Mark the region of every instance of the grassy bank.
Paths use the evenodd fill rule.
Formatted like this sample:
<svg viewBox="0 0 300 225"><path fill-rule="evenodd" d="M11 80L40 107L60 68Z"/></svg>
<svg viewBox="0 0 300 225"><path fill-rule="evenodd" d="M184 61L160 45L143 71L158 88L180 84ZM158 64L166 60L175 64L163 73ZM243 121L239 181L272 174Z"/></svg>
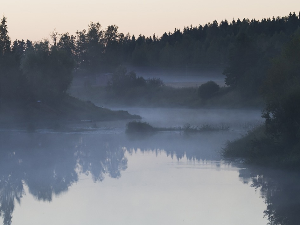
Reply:
<svg viewBox="0 0 300 225"><path fill-rule="evenodd" d="M141 134L152 133L162 131L181 131L187 133L195 133L204 132L221 131L225 131L229 129L229 127L225 126L216 127L209 125L206 124L199 127L195 127L188 124L182 127L154 127L149 124L150 123L137 121L133 121L128 123L127 122L126 133L137 134L137 133Z"/></svg>
<svg viewBox="0 0 300 225"><path fill-rule="evenodd" d="M265 125L263 125L251 131L239 139L229 142L228 142L222 152L223 157L227 159L237 159L235 158L243 159L245 163L252 164L256 164L262 166L267 166L275 168L279 168L295 170L300 170L300 155L299 151L300 145L300 141L293 143L288 143L284 141L280 138L276 138L266 134Z"/></svg>
<svg viewBox="0 0 300 225"><path fill-rule="evenodd" d="M36 102L32 102L28 104L24 105L5 105L1 107L0 114L0 127L26 127L30 126L39 127L52 127L58 124L71 123L81 121L103 121L127 119L139 119L140 117L136 115L131 115L126 111L113 111L109 109L105 108L98 107L89 101L84 101L68 95L66 95L57 102L53 103L45 103L40 101Z"/></svg>

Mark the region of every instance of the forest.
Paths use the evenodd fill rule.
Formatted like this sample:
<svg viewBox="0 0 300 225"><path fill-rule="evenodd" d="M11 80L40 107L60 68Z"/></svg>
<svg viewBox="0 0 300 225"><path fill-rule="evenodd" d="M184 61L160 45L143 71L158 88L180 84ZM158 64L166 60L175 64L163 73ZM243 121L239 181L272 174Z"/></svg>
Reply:
<svg viewBox="0 0 300 225"><path fill-rule="evenodd" d="M74 36L68 33L60 34L53 32L50 41L46 40L35 42L28 40L11 40L9 36L6 17L2 18L0 29L0 41L1 57L0 61L1 73L1 102L28 101L32 99L38 100L43 98L49 100L50 96L58 96L66 92L72 81L72 75L77 74L84 76L91 76L101 73L112 73L119 65L149 68L162 68L172 70L199 70L205 68L221 68L224 72L226 86L237 88L246 95L259 94L258 90L265 78L267 69L270 65L271 59L280 54L283 48L291 39L295 35L299 34L300 18L294 12L285 17L270 18L259 21L254 19L239 19L229 22L225 20L218 23L217 21L196 27L185 27L182 31L176 28L173 33L165 33L160 37L146 37L142 35L138 37L123 34L118 32L118 27L114 25L108 26L104 31L99 23L90 23L87 30L77 31Z"/></svg>
<svg viewBox="0 0 300 225"><path fill-rule="evenodd" d="M300 14L291 13L287 16L268 18L260 20L239 19L230 21L224 20L219 23L217 21L196 27L191 26L165 33L160 38L155 35L148 37L119 33L117 25L112 25L103 30L99 22L91 22L86 30L78 31L73 35L68 33L60 34L53 32L50 40L45 40L34 42L27 40L10 40L6 17L2 18L0 26L0 108L3 122L4 113L12 109L27 115L32 114L32 109L50 114L70 114L71 110L61 110L71 101L76 100L67 93L74 76L92 76L109 73L113 74L108 83L106 89L110 94L110 98L117 99L121 96L134 100L133 96L151 97L161 89L160 95L151 99L155 102L159 99L163 99L160 106L164 104L169 105L170 99L181 98L181 102L186 102L192 96L205 103L209 98L220 99L222 95L240 96L243 101L259 98L263 100L263 115L265 119L264 132L265 137L256 139L251 141L253 147L244 154L253 157L268 155L268 150L276 153L277 161L281 161L282 155L287 154L300 159L299 145L300 123ZM162 81L158 79L146 79L126 70L126 66L132 67L153 68L165 69L171 71L183 71L187 69L194 71L219 68L223 71L226 87L221 88L211 82L201 85L198 90L182 90L166 89ZM98 108L91 103L85 103L81 107ZM172 106L181 105L176 101ZM192 103L183 106L192 107ZM233 152L228 150L229 155ZM231 101L230 97L226 103Z"/></svg>

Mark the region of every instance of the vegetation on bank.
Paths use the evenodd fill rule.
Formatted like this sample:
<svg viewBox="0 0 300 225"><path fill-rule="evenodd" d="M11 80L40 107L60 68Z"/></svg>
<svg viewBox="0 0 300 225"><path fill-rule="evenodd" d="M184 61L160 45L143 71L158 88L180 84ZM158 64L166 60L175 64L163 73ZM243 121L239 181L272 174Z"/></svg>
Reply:
<svg viewBox="0 0 300 225"><path fill-rule="evenodd" d="M188 72L212 68L219 68L223 71L226 87L218 87L214 84L214 90L206 84L198 89L194 88L174 88L163 86L150 87L145 81L135 75L137 82L128 88L127 83L120 82L119 90L107 89L100 87L92 87L88 89L73 89L71 93L78 97L87 99L92 98L94 102L106 105L118 105L172 107L254 107L263 108L264 104L260 93L267 76L268 71L271 65L272 58L279 56L285 45L296 35L300 33L300 16L290 12L288 16L260 20L239 19L231 22L225 21L209 23L203 26L195 27L185 27L182 31L177 29L172 33L166 33L160 37L145 37L141 35L137 38L118 34L117 29L113 30L118 37L114 39L115 53L118 63L105 72L112 72L117 65L126 65L141 68L146 71L150 68L159 68L171 75L175 73L184 74ZM81 33L81 43L76 36L74 43L74 49L82 48L87 50L92 46L102 46L103 51L98 51L99 62L97 66L104 62L103 69L108 63L105 56L111 51L101 44L107 41L104 34L107 32L100 29L102 27L91 24L88 31ZM84 55L75 50L78 68L77 73L85 71L85 75L92 76L101 71L88 72L87 66L83 69L85 63L90 62L89 68L96 68L92 64L88 51ZM90 41L92 33L94 38L95 42ZM211 89L206 92L205 88ZM84 59L84 64L80 62Z"/></svg>
<svg viewBox="0 0 300 225"><path fill-rule="evenodd" d="M291 40L279 56L273 59L271 67L268 71L261 90L265 100L265 105L263 113L265 120L264 126L251 132L246 136L239 140L229 143L224 150L224 156L229 157L245 157L246 161L263 164L273 165L279 167L295 168L300 169L300 60L300 34Z"/></svg>
<svg viewBox="0 0 300 225"><path fill-rule="evenodd" d="M5 16L0 22L0 125L5 126L12 124L30 123L33 121L40 124L49 123L54 120L68 121L81 120L94 120L133 119L138 117L132 116L125 112L116 112L106 109L97 107L90 102L84 102L68 95L67 91L73 79L73 73L75 66L75 60L72 54L72 49L68 48L67 39L61 40L52 44L46 40L34 43L28 40L27 42L15 40L12 45L9 36ZM67 42L62 43L63 40Z"/></svg>
<svg viewBox="0 0 300 225"><path fill-rule="evenodd" d="M237 105L249 102L249 106L256 105L259 98L259 90L263 82L272 57L280 54L282 47L299 31L300 17L294 13L290 13L288 16L269 19L264 19L260 21L247 19L209 23L203 26L195 27L186 27L181 31L177 29L173 33L165 34L160 37L145 37L141 34L138 38L120 33L116 25L108 26L104 31L99 23L91 23L86 30L78 31L75 36L68 33L60 34L53 32L51 41L46 40L33 43L29 40L16 40L12 42L9 37L5 17L1 20L0 39L0 48L1 52L0 61L0 91L1 105L18 104L22 106L32 102L39 101L49 104L55 103L64 97L71 83L73 75L84 77L93 77L99 74L113 71L119 65L125 65L142 67L161 68L176 71L196 71L204 67L224 68L225 81L229 89L223 88L208 95L200 94L199 90L191 89L184 89L177 90L162 86L159 80L152 80L146 81L131 74L136 82L134 87L128 88L117 93L117 87L109 84L111 91L103 97L109 102L122 102L129 105L146 102L150 107L154 104L170 106L186 106L193 107L216 105L216 107Z"/></svg>
<svg viewBox="0 0 300 225"><path fill-rule="evenodd" d="M126 133L133 134L147 134L162 131L181 131L187 133L211 132L214 131L226 131L230 128L228 126L224 126L222 125L218 127L205 124L199 127L195 127L188 124L182 127L154 127L150 125L150 124L146 122L137 121L133 121L126 124Z"/></svg>
<svg viewBox="0 0 300 225"><path fill-rule="evenodd" d="M132 122L127 123L126 128L126 133L133 134L135 133L142 134L152 133L157 131L158 130L149 124L150 123L136 121L132 121Z"/></svg>
<svg viewBox="0 0 300 225"><path fill-rule="evenodd" d="M188 87L176 88L165 85L162 80L158 78L146 79L139 77L134 71L128 72L125 67L119 67L111 76L108 82L107 86L81 87L71 87L69 91L70 94L84 100L90 100L100 105L111 106L118 106L161 107L184 107L197 108L201 107L238 108L262 108L263 104L262 98L259 96L254 96L250 98L244 98L239 91L231 87L221 87L213 81L209 81L197 87Z"/></svg>
<svg viewBox="0 0 300 225"><path fill-rule="evenodd" d="M256 164L262 166L268 166L276 168L281 168L285 169L298 170L300 169L300 160L299 143L290 143L285 141L281 139L275 139L269 136L264 125L263 125L251 131L250 131L244 136L239 139L229 142L226 145L222 152L223 157L227 159L243 159L244 162L248 164Z"/></svg>
<svg viewBox="0 0 300 225"><path fill-rule="evenodd" d="M262 167L263 166L254 166L248 165L247 168L243 168L239 170L239 178L245 183L256 189L260 194L266 205L266 208L264 212L264 217L269 220L269 224L276 225L295 225L299 223L300 217L299 210L300 212L300 175L299 171L286 171L278 169Z"/></svg>
<svg viewBox="0 0 300 225"><path fill-rule="evenodd" d="M71 123L83 121L89 121L93 122L98 121L117 120L122 119L140 119L140 116L135 115L131 115L126 111L112 111L112 110L95 106L91 101L83 101L71 96L65 95L63 99L58 103L54 105L48 104L41 101L36 102L32 102L24 107L20 108L19 106L8 106L10 107L2 106L0 113L0 127L4 127L8 128L13 127L23 128L31 130L39 128L43 128L56 129L68 124Z"/></svg>
<svg viewBox="0 0 300 225"><path fill-rule="evenodd" d="M20 112L24 112L25 118L37 118L50 115L53 117L66 114L81 117L99 118L91 112L99 113L104 120L109 112L104 109L98 108L91 104L77 101L73 104L68 104L75 100L70 97L67 92L72 80L74 73L85 76L93 76L98 73L110 71L118 65L128 63L130 58L137 54L137 65L163 65L175 69L177 65L186 65L186 68L203 63L202 59L209 59L208 65L223 65L226 87L220 87L213 82L206 83L197 88L187 88L177 89L166 87L160 79L145 79L120 67L114 72L105 89L89 89L89 91L101 92L105 102L127 105L158 106L208 107L213 106L218 107L261 105L260 98L261 93L265 102L263 117L267 120L265 126L266 138L257 139L254 149L264 152L263 143L271 143L267 146L289 146L287 147L278 147L283 154L292 155L299 149L300 99L300 66L299 62L300 54L299 17L295 13L283 18L265 19L261 21L249 20L226 22L209 24L203 27L195 28L187 28L182 32L177 30L172 34L164 34L161 38L145 39L126 38L117 32L117 26L109 26L105 32L98 23L91 23L87 31L77 32L76 36L52 33L52 43L46 40L34 43L30 41L17 40L12 43L9 37L5 18L0 22L0 113L8 112L12 109L16 109ZM147 57L156 51L160 52L153 55L154 62L144 64L143 57ZM208 57L213 51L224 57L225 61L217 61L218 57ZM119 53L127 48L126 58ZM134 51L129 50L130 43L134 43ZM138 54L142 45L144 50ZM201 47L194 47L195 42ZM223 39L229 41L215 42ZM188 43L192 46L184 46ZM187 54L187 58L181 56Z"/></svg>

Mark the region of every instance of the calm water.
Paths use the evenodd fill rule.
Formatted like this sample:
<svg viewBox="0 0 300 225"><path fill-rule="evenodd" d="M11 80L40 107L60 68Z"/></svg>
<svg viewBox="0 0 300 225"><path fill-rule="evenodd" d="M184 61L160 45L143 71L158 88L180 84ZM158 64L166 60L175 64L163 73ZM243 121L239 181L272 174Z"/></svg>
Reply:
<svg viewBox="0 0 300 225"><path fill-rule="evenodd" d="M284 218L287 222L280 224L297 224L290 221L299 219L291 210L298 211L300 199L293 191L299 194L299 186L295 185L297 174L283 174L277 171L267 171L257 168L245 168L221 161L220 152L226 141L234 139L261 122L259 111L203 110L138 109L133 107L130 112L142 115L144 120L156 126L182 126L187 123L200 126L204 124L215 126L222 124L229 126L229 130L189 135L179 132L162 132L150 136L134 137L125 134L125 121L98 123L90 123L73 125L88 128L79 132L54 132L47 130L39 130L34 133L23 131L0 131L0 151L0 210L4 224L29 225L41 224L72 225L87 224L91 225L106 224L116 224L145 225L163 224L248 225L267 225L269 216L277 219ZM286 199L283 204L278 199ZM290 191L285 191L288 186ZM294 203L291 207L290 202Z"/></svg>

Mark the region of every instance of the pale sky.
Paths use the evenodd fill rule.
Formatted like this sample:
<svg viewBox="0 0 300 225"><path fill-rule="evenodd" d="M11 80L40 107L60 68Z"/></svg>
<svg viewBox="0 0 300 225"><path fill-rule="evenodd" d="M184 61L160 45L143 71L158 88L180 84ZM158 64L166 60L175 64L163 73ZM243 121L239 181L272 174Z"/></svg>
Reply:
<svg viewBox="0 0 300 225"><path fill-rule="evenodd" d="M259 19L275 16L285 16L292 12L300 13L300 0L247 0L212 0L208 1L198 0L115 0L108 1L98 0L86 0L82 1L70 0L54 0L50 1L40 0L0 0L0 17L4 16L8 18L8 23L9 34L12 40L19 39L29 39L33 41L41 40L45 38L49 38L49 34L55 30L59 33L68 32L73 35L78 30L87 29L89 22L99 22L104 29L109 25L117 25L119 28L119 32L128 33L136 35L142 34L148 36L155 34L160 36L165 32L173 32L175 28L181 29L192 24L194 26L203 25L214 20L220 21L225 19L230 20L240 18Z"/></svg>

